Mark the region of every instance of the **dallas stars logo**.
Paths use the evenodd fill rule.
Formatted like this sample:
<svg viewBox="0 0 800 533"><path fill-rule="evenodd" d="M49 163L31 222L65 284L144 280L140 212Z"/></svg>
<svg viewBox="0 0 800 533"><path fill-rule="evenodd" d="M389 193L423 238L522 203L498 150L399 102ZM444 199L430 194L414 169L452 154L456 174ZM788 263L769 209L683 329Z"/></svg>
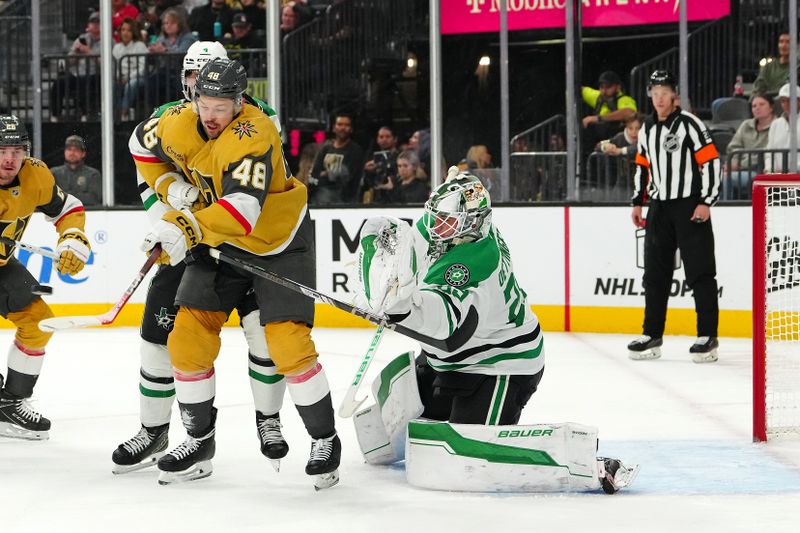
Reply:
<svg viewBox="0 0 800 533"><path fill-rule="evenodd" d="M171 330L174 324L176 314L168 314L166 307L161 307L160 312L154 315L156 319L157 326L169 331Z"/></svg>
<svg viewBox="0 0 800 533"><path fill-rule="evenodd" d="M234 127L233 130L238 135L240 140L246 135L246 136L250 137L257 132L254 125L248 120L238 122Z"/></svg>
<svg viewBox="0 0 800 533"><path fill-rule="evenodd" d="M449 267L445 273L445 281L450 285L454 287L462 287L469 281L470 275L468 268L462 264L454 264Z"/></svg>

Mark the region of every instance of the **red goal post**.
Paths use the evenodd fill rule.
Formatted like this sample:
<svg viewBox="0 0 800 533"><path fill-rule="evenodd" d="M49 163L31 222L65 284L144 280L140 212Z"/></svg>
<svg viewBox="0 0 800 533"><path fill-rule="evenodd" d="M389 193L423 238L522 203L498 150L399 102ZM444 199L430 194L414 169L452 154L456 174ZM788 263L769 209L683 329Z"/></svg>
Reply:
<svg viewBox="0 0 800 533"><path fill-rule="evenodd" d="M758 175L753 182L752 221L753 237L753 441L764 441L770 438L787 435L800 436L800 175Z"/></svg>

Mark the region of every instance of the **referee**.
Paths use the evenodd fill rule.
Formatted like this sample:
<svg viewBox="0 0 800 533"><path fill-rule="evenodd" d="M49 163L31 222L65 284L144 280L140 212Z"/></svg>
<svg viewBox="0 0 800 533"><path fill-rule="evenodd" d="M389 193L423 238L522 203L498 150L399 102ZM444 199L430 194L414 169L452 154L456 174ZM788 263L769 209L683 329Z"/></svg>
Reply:
<svg viewBox="0 0 800 533"><path fill-rule="evenodd" d="M676 81L669 71L657 70L650 76L648 90L655 112L648 118L639 134L631 218L635 226L641 228L646 226L644 282L645 294L645 315L642 336L628 345L630 359L638 360L657 359L660 355L668 300L673 274L676 248L680 249L688 285L693 291L697 316L697 339L689 350L695 363L717 362L718 300L713 232L709 208L717 202L720 182L720 165L718 153L703 122L677 105ZM646 224L642 215L642 207L648 201Z"/></svg>

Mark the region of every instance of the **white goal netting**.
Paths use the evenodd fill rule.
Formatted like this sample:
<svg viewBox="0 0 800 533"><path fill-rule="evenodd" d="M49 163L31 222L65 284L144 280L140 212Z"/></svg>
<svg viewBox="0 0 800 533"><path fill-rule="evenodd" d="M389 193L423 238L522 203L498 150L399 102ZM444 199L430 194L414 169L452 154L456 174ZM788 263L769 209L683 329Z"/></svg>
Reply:
<svg viewBox="0 0 800 533"><path fill-rule="evenodd" d="M766 431L770 437L792 434L800 435L800 183L787 183L780 186L767 186L766 191L766 244L765 285L766 299L765 322Z"/></svg>

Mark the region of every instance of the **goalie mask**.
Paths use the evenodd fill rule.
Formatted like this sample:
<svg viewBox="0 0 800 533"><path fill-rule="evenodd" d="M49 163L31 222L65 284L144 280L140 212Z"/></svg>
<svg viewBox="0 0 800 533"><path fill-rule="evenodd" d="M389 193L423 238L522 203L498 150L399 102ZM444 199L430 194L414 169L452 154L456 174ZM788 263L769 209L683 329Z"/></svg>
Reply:
<svg viewBox="0 0 800 533"><path fill-rule="evenodd" d="M184 56L181 74L181 81L183 94L187 101L192 101L194 95L193 87L190 87L186 79L188 74L195 71L199 72L206 63L213 59L220 58L227 58L227 50L219 42L213 41L198 41L191 45Z"/></svg>
<svg viewBox="0 0 800 533"><path fill-rule="evenodd" d="M448 173L447 180L434 191L425 205L428 231L431 241L444 251L452 245L479 240L487 235L491 227L491 204L489 194L478 177L467 172L460 172L453 166Z"/></svg>

